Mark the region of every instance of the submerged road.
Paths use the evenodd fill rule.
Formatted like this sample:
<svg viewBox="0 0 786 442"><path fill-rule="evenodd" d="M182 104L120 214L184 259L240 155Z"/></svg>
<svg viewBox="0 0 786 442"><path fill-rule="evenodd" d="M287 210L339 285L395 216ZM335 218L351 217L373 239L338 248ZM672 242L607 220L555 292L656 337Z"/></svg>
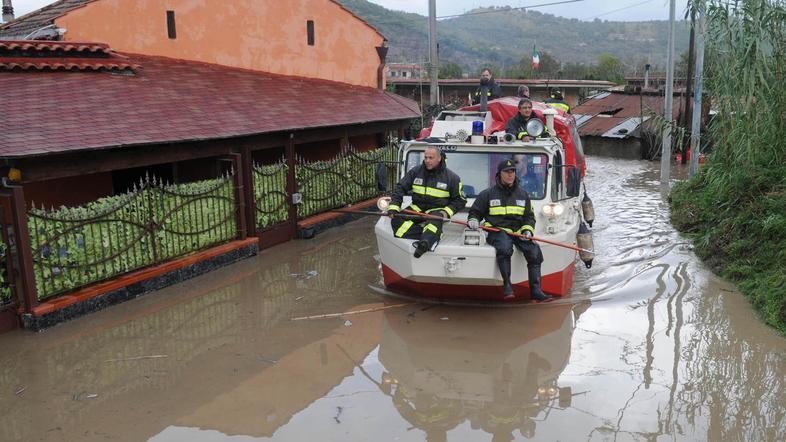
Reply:
<svg viewBox="0 0 786 442"><path fill-rule="evenodd" d="M331 230L309 241L296 241L262 252L258 257L37 334L18 330L0 336L0 441L260 441L509 441L513 440L574 441L638 440L786 441L786 339L762 324L736 288L713 275L696 258L688 241L677 234L668 221L668 208L659 191L657 163L590 158L587 187L596 207L594 239L598 255L591 270L578 268L572 298L550 304L507 308L455 307L425 304L381 296L373 289L380 281L371 219L362 220ZM399 305L406 305L352 315L298 320L294 318Z"/></svg>

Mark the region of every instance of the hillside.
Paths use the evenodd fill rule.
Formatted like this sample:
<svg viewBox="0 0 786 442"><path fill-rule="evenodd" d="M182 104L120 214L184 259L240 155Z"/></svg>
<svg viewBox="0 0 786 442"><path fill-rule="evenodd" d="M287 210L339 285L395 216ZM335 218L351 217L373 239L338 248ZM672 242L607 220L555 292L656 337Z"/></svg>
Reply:
<svg viewBox="0 0 786 442"><path fill-rule="evenodd" d="M454 62L471 72L483 65L510 66L518 63L524 57L530 57L533 44L541 51L546 51L564 63L594 63L602 52L610 53L630 66L643 64L648 58L654 67L665 66L668 31L668 21L628 22L615 22L598 20L587 22L559 17L534 11L521 11L504 7L478 9L470 12L495 10L492 14L468 15L438 21L438 41L440 45L440 60ZM389 10L365 0L338 0L345 6L369 22L388 38L390 47L388 62L420 62L428 59L428 21L426 16ZM687 51L689 36L689 25L681 21L677 26L676 54Z"/></svg>

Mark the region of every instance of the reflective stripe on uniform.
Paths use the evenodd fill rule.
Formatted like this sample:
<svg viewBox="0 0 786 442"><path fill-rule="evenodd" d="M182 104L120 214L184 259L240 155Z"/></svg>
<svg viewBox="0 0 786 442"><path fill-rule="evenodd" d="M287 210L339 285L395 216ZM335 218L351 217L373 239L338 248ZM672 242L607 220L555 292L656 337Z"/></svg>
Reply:
<svg viewBox="0 0 786 442"><path fill-rule="evenodd" d="M550 106L564 111L565 112L569 112L570 106L566 104L562 103L546 103Z"/></svg>
<svg viewBox="0 0 786 442"><path fill-rule="evenodd" d="M443 190L429 187L421 186L412 186L413 193L423 195L435 197L440 198L449 198L451 194L447 191Z"/></svg>
<svg viewBox="0 0 786 442"><path fill-rule="evenodd" d="M423 211L419 208L420 207L414 204L411 204L408 208L411 210L419 212L421 212Z"/></svg>
<svg viewBox="0 0 786 442"><path fill-rule="evenodd" d="M529 225L525 225L521 227L516 233L523 234L524 231L528 231L534 234L534 227L533 227Z"/></svg>
<svg viewBox="0 0 786 442"><path fill-rule="evenodd" d="M493 226L492 224L488 222L484 222L483 224L485 227L489 227L494 228L510 233L521 234L525 231L529 231L534 234L534 228L531 226L527 225L523 226L519 229L517 231L513 231L512 229L504 227Z"/></svg>
<svg viewBox="0 0 786 442"><path fill-rule="evenodd" d="M521 139L525 136L527 136L529 135L527 131L521 131L523 132L519 132L517 136L517 139Z"/></svg>
<svg viewBox="0 0 786 442"><path fill-rule="evenodd" d="M396 205L392 205L388 206L388 211L393 211L400 212L401 210L400 206Z"/></svg>
<svg viewBox="0 0 786 442"><path fill-rule="evenodd" d="M409 220L407 220L398 228L395 234L396 237L403 237L411 227L414 223L413 221Z"/></svg>
<svg viewBox="0 0 786 442"><path fill-rule="evenodd" d="M524 215L526 207L516 206L502 206L500 207L493 207L489 208L489 215L497 216L504 215Z"/></svg>
<svg viewBox="0 0 786 442"><path fill-rule="evenodd" d="M438 231L438 229L434 224L428 223L423 228L424 231L430 231L434 233L435 235Z"/></svg>

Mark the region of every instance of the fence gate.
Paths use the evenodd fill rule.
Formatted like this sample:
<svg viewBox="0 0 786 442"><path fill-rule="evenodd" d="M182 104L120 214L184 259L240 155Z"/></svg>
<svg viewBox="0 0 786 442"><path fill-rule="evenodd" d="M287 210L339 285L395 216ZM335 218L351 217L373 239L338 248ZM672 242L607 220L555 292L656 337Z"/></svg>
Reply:
<svg viewBox="0 0 786 442"><path fill-rule="evenodd" d="M7 331L20 327L18 312L19 306L19 299L14 281L15 277L15 259L16 255L15 248L11 241L13 236L12 201L9 195L4 195L0 194L0 334Z"/></svg>

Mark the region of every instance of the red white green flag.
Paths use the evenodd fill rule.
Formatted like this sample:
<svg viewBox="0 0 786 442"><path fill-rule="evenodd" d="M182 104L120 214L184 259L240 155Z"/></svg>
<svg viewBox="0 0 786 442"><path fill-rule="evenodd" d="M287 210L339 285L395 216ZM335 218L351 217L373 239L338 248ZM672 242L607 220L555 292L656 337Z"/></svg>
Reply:
<svg viewBox="0 0 786 442"><path fill-rule="evenodd" d="M536 49L535 45L533 45L532 56L532 69L538 69L539 67L540 60L539 55Z"/></svg>

